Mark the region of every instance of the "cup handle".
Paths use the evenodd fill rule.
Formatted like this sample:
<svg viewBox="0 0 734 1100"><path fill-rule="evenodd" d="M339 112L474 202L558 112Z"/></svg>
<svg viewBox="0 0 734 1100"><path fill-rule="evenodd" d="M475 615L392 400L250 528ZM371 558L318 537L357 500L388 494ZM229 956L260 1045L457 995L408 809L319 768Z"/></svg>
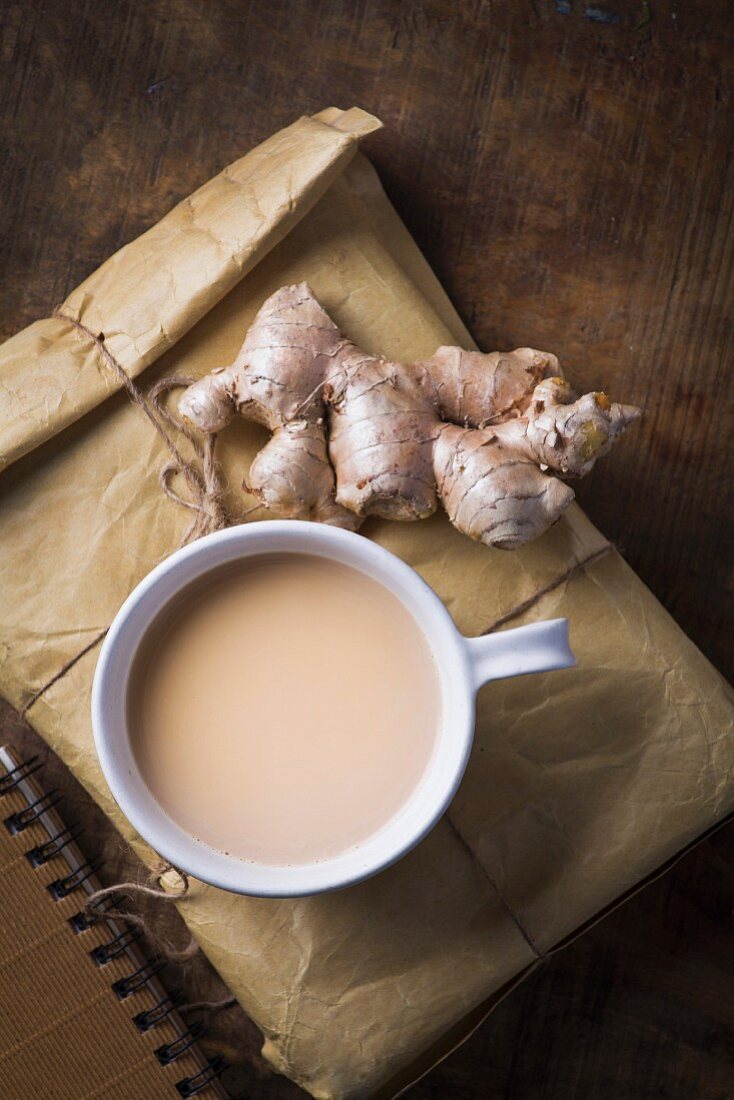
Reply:
<svg viewBox="0 0 734 1100"><path fill-rule="evenodd" d="M539 622L500 632L466 639L473 675L475 690L490 681L536 672L552 671L574 666L577 662L569 644L567 618L559 618L554 620Z"/></svg>

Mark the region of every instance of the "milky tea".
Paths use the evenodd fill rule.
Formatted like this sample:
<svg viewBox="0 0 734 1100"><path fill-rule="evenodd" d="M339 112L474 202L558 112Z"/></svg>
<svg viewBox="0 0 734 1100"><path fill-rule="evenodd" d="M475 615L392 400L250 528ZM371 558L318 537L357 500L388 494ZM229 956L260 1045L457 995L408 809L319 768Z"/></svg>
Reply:
<svg viewBox="0 0 734 1100"><path fill-rule="evenodd" d="M277 866L330 859L365 840L398 812L422 778L435 743L442 716L439 674L421 629L397 597L373 579L352 568L317 556L284 553L252 558L224 567L180 593L153 624L134 662L128 694L128 713L134 754L144 780L161 807L183 829L211 847L240 858Z"/></svg>

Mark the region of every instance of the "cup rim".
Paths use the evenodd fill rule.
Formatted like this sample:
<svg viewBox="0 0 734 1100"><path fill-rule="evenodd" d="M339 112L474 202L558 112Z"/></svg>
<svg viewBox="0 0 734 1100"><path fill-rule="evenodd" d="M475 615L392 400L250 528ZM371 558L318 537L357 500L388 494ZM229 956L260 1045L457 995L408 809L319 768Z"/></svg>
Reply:
<svg viewBox="0 0 734 1100"><path fill-rule="evenodd" d="M92 726L97 755L113 797L140 837L174 866L211 885L237 893L263 897L297 897L332 891L360 882L395 863L420 842L436 824L452 800L466 768L473 741L475 689L468 646L439 597L411 566L383 547L364 536L338 528L297 520L265 520L220 530L174 552L143 578L117 612L101 647L92 687ZM260 553L296 552L325 557L357 568L392 591L411 613L431 649L441 681L442 718L432 756L421 780L398 812L382 828L351 849L323 861L285 865L268 865L225 855L188 834L159 805L140 774L131 747L127 719L128 680L136 654L146 634L163 607L183 588L223 565Z"/></svg>

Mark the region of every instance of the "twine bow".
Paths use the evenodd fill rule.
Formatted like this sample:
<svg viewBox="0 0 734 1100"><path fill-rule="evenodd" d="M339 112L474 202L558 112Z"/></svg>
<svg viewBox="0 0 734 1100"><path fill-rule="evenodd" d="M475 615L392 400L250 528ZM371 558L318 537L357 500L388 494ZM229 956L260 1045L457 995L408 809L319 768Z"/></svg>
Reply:
<svg viewBox="0 0 734 1100"><path fill-rule="evenodd" d="M161 486L168 497L195 513L195 518L182 537L180 545L184 545L206 534L229 526L232 521L225 503L225 483L215 457L216 434L207 435L202 444L187 424L173 416L163 403L165 395L173 389L189 385L192 380L180 377L163 378L146 394L133 380L107 347L104 334L96 334L84 324L57 307L53 312L53 316L66 322L93 343L106 366L122 385L133 403L141 408L171 456L159 475ZM194 451L195 461L185 458L167 428L171 428L186 439ZM180 475L186 483L191 498L182 497L173 487L172 480L175 475Z"/></svg>

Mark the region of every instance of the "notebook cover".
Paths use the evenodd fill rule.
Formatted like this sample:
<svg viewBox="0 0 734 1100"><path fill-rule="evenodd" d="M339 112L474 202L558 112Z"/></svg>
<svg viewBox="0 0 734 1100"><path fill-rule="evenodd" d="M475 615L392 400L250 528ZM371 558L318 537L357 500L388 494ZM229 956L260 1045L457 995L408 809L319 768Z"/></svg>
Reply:
<svg viewBox="0 0 734 1100"><path fill-rule="evenodd" d="M205 1087L210 1065L192 1039L182 1018L170 1011L144 1032L133 1020L138 1014L166 1012L170 1003L158 976L121 998L114 990L116 984L153 971L144 953L123 922L105 919L86 928L82 913L85 897L98 885L73 837L77 830L67 827L55 806L56 794L39 786L36 777L9 750L0 748L0 1096L5 1100L34 1100L47 1094L57 1100L161 1100L184 1096L227 1097L225 1090L215 1081ZM24 827L29 807L40 816ZM201 1091L184 1083L187 1079L201 1082ZM173 1059L178 1046L188 1047Z"/></svg>

